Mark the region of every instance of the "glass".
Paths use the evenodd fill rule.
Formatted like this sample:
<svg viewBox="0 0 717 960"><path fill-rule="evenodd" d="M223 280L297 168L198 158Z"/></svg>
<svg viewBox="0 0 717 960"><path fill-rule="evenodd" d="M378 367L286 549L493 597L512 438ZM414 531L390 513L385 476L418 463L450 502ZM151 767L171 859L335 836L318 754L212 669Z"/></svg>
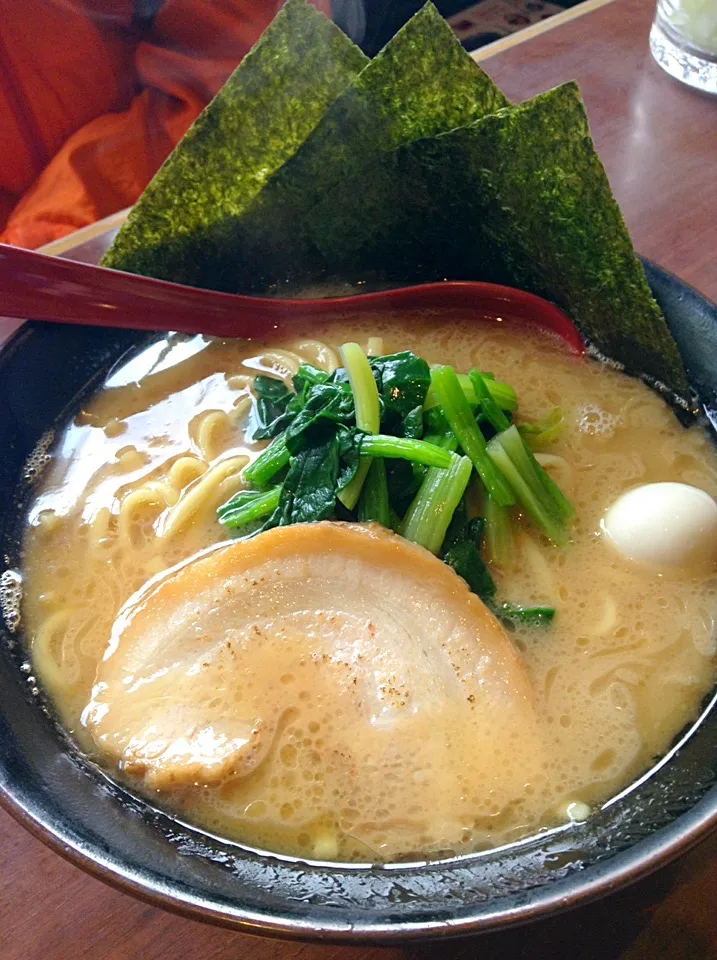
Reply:
<svg viewBox="0 0 717 960"><path fill-rule="evenodd" d="M672 76L702 91L717 94L717 0L658 0L656 15L650 35L650 45L653 56L660 66Z"/></svg>

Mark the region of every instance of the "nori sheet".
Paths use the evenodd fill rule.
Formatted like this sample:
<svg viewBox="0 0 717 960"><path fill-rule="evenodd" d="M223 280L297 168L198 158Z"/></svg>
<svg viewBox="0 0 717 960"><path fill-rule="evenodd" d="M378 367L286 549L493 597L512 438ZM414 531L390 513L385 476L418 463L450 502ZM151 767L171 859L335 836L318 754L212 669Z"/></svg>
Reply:
<svg viewBox="0 0 717 960"><path fill-rule="evenodd" d="M425 141L414 149L428 182L449 181L453 196L444 208L445 235L460 222L465 226L459 245L478 263L483 260L497 279L546 297L565 309L590 343L606 356L621 363L631 372L661 383L679 397L689 399L689 387L682 361L659 307L652 296L606 174L592 142L587 117L577 84L570 82L541 95L512 110L503 111L432 142ZM500 266L494 262L494 253L500 253Z"/></svg>
<svg viewBox="0 0 717 960"><path fill-rule="evenodd" d="M284 7L180 142L143 193L101 263L105 266L197 286L212 287L216 260L224 256L233 243L232 224L275 171L296 151L333 101L369 60L335 25L304 0L288 0Z"/></svg>
<svg viewBox="0 0 717 960"><path fill-rule="evenodd" d="M439 137L421 140L374 164L362 184L339 185L312 214L311 231L334 275L357 280L380 269L387 280L454 278L494 281L534 292L564 308L589 342L606 356L624 365L627 371L661 383L686 402L690 393L683 364L658 305L653 299L605 173L592 143L584 107L576 83L568 83L514 108L504 109Z"/></svg>
<svg viewBox="0 0 717 960"><path fill-rule="evenodd" d="M400 145L452 129L507 105L509 101L463 49L433 4L427 3L396 35L332 105L296 154L273 176L248 209L239 226L239 255L227 268L223 289L271 293L321 279L327 272L322 253L311 237L312 211L337 187L350 194L354 183L363 191L367 186L367 174L378 157L390 156ZM367 196L372 199L370 183Z"/></svg>
<svg viewBox="0 0 717 960"><path fill-rule="evenodd" d="M514 108L465 52L431 3L417 13L369 65L359 50L303 0L291 0L155 177L103 261L105 265L214 289L277 293L330 278L352 281L376 277L393 280L483 279L534 291L564 308L594 347L632 372L663 384L679 398L690 401L687 378L675 344L649 288L593 144L578 87L572 82Z"/></svg>

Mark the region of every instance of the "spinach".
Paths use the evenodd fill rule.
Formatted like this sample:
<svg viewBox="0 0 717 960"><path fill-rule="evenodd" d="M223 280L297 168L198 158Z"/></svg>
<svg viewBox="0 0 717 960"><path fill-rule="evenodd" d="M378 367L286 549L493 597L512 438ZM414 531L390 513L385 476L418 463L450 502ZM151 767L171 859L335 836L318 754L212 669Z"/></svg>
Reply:
<svg viewBox="0 0 717 960"><path fill-rule="evenodd" d="M425 431L437 435L445 435L451 433L451 430L447 420L440 406L434 406L423 413Z"/></svg>
<svg viewBox="0 0 717 960"><path fill-rule="evenodd" d="M294 433L290 441L288 429L285 435L291 454L288 471L280 491L278 504L263 529L279 526L323 520L335 516L337 494L352 481L359 467L361 432L354 427L348 427L329 417L322 417L320 412L315 418ZM225 506L230 510L231 501ZM220 521L225 520L223 512Z"/></svg>
<svg viewBox="0 0 717 960"><path fill-rule="evenodd" d="M387 459L385 462L389 501L397 513L402 517L410 505L418 490L425 476L426 468L422 465L399 459Z"/></svg>
<svg viewBox="0 0 717 960"><path fill-rule="evenodd" d="M481 542L485 521L481 518L468 519L467 506L465 496L454 512L451 522L446 532L443 546L444 550L462 540L469 540L479 546Z"/></svg>
<svg viewBox="0 0 717 960"><path fill-rule="evenodd" d="M253 387L256 397L251 410L249 426L247 432L252 441L271 439L275 437L285 429L292 420L295 414L287 409L295 396L284 384L280 379L259 375L254 380Z"/></svg>
<svg viewBox="0 0 717 960"><path fill-rule="evenodd" d="M543 606L537 607L524 607L505 602L499 605L494 612L505 625L514 627L522 625L527 626L548 626L554 618L556 612L555 608Z"/></svg>
<svg viewBox="0 0 717 960"><path fill-rule="evenodd" d="M296 393L300 394L306 389L318 384L323 384L331 380L332 376L319 368L307 363L302 363L297 372L292 379L293 386Z"/></svg>
<svg viewBox="0 0 717 960"><path fill-rule="evenodd" d="M301 407L293 417L286 430L286 442L291 453L297 448L297 439L307 430L321 419L326 419L346 426L354 420L354 403L350 388L329 383L319 383L308 389L298 401Z"/></svg>
<svg viewBox="0 0 717 960"><path fill-rule="evenodd" d="M396 354L370 359L370 363L383 405L382 420L382 429L387 433L419 439L422 435L422 409L431 380L429 368L427 362L410 351L404 351Z"/></svg>
<svg viewBox="0 0 717 960"><path fill-rule="evenodd" d="M423 437L423 406L417 406L407 414L403 421L403 436L407 438L420 439Z"/></svg>
<svg viewBox="0 0 717 960"><path fill-rule="evenodd" d="M480 555L479 549L474 540L467 538L457 540L444 551L442 555L443 561L465 580L472 592L479 596L488 607L492 609L495 599L496 585Z"/></svg>
<svg viewBox="0 0 717 960"><path fill-rule="evenodd" d="M304 438L305 444L291 459L288 472L282 488L278 507L266 523L267 528L276 526L324 520L332 516L334 512L339 471L340 443L336 427L329 423L316 423Z"/></svg>
<svg viewBox="0 0 717 960"><path fill-rule="evenodd" d="M256 526L259 522L273 513L279 504L281 487L276 486L267 491L247 490L240 491L226 503L217 510L219 521L225 528L233 531L246 532L252 525Z"/></svg>
<svg viewBox="0 0 717 960"><path fill-rule="evenodd" d="M349 485L356 475L359 465L361 439L363 435L358 429L339 425L337 432L339 460L339 470L337 478L337 493Z"/></svg>
<svg viewBox="0 0 717 960"><path fill-rule="evenodd" d="M292 453L298 447L296 440L302 433L323 417L349 426L354 420L354 401L348 381L334 382L334 376L308 364L302 364L292 381L295 391L289 390L281 380L261 375L255 378L253 386L256 398L252 406L247 433L253 441L272 439L285 432L287 445Z"/></svg>
<svg viewBox="0 0 717 960"><path fill-rule="evenodd" d="M441 559L464 579L472 592L476 594L506 627L528 626L533 627L548 627L555 615L555 608L547 606L524 607L507 602L496 602L496 585L480 553L480 546L485 520L478 518L466 521L465 500L454 513L454 518L447 532Z"/></svg>

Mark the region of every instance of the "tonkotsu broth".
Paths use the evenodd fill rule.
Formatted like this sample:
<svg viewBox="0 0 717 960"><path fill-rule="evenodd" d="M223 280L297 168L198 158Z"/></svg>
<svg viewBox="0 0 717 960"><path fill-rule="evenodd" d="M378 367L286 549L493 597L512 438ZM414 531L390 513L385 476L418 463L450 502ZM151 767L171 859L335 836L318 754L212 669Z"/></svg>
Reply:
<svg viewBox="0 0 717 960"><path fill-rule="evenodd" d="M530 525L521 526L515 568L494 571L500 597L521 603L548 602L558 609L549 629L520 629L510 633L525 662L535 698L535 728L496 764L509 795L476 796L458 770L445 782L411 765L425 762L425 751L408 752L396 761L421 787L423 801L408 817L402 795L386 791L384 822L367 825L340 785L331 791L332 730L320 730L299 684L284 686L289 713L265 762L244 780L157 791L153 801L218 834L280 852L336 860L383 860L465 853L511 841L568 819L571 803L594 807L630 783L661 754L684 725L693 719L714 678L716 577L665 576L621 559L600 535L600 519L619 494L638 483L669 480L695 485L717 497L717 456L699 428L683 429L663 401L644 385L595 362L577 359L549 337L502 326L440 321L435 315L312 326L306 338L271 346L171 336L154 344L116 371L62 434L28 517L24 556L25 622L35 671L66 725L90 754L98 753L81 720L119 608L149 578L227 537L213 511L242 485L238 471L265 446L243 443L251 377L264 369L290 376L301 358L321 367L337 364L337 345L381 336L384 354L409 348L432 363L487 370L517 388L520 420L537 420L559 404L568 423L547 465L577 508L570 545L565 551L551 547ZM464 711L447 712L450 722L467 723L445 745L456 763L470 759L472 733ZM453 796L456 806L442 827L426 813L437 803L449 807ZM541 761L526 766L523 751L538 737Z"/></svg>

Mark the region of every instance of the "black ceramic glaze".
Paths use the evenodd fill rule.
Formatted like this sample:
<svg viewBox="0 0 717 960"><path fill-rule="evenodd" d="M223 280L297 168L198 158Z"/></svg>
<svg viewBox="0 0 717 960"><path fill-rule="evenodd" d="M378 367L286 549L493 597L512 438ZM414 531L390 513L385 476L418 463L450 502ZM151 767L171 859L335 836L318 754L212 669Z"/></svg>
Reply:
<svg viewBox="0 0 717 960"><path fill-rule="evenodd" d="M681 735L675 749L650 775L581 825L571 826L502 850L443 862L376 867L317 865L261 853L209 837L182 825L115 786L79 754L47 712L22 666L24 658L21 630L13 636L0 623L0 794L11 813L52 847L96 875L157 904L194 916L263 933L340 941L382 941L459 935L526 921L598 897L640 877L693 845L717 824L717 713L706 702L702 721ZM81 395L99 383L119 357L142 340L132 332L29 324L0 353L0 555L5 568L19 565L19 523L29 492L23 465L42 437L76 405ZM656 266L646 262L647 277L662 306L702 399L712 408L717 391L717 307Z"/></svg>

